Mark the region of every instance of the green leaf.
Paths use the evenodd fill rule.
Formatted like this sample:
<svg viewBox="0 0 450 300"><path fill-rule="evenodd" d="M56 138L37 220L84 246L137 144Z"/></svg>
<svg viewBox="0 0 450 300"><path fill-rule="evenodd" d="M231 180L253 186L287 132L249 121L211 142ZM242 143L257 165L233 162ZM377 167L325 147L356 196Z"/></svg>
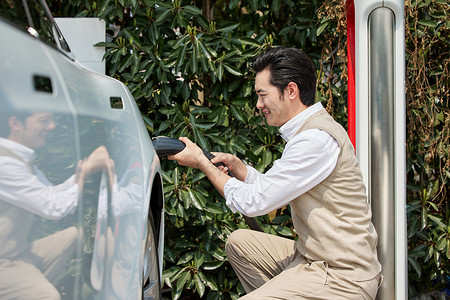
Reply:
<svg viewBox="0 0 450 300"><path fill-rule="evenodd" d="M408 255L412 257L421 257L425 256L425 247L426 249L428 245L426 244L422 244L412 249L414 250L409 250Z"/></svg>
<svg viewBox="0 0 450 300"><path fill-rule="evenodd" d="M238 27L239 26L239 22L238 24L235 24L224 27L217 30L219 32L226 33L232 31Z"/></svg>
<svg viewBox="0 0 450 300"><path fill-rule="evenodd" d="M436 245L436 249L439 251L443 251L446 247L448 242L447 235L448 234L444 234L440 236Z"/></svg>
<svg viewBox="0 0 450 300"><path fill-rule="evenodd" d="M143 115L142 117L143 117L144 122L147 127L147 129L152 130L154 126L153 121L149 118L147 116Z"/></svg>
<svg viewBox="0 0 450 300"><path fill-rule="evenodd" d="M204 294L205 290L206 290L205 285L201 280L198 274L194 274L194 278L196 290L201 298Z"/></svg>
<svg viewBox="0 0 450 300"><path fill-rule="evenodd" d="M226 146L228 144L224 141L226 140L220 136L212 135L206 135L213 143L213 144L222 146Z"/></svg>
<svg viewBox="0 0 450 300"><path fill-rule="evenodd" d="M180 271L182 269L178 266L173 266L168 269L163 270L162 276L163 280L164 278L168 278L172 277Z"/></svg>
<svg viewBox="0 0 450 300"><path fill-rule="evenodd" d="M177 291L179 290L181 291L185 285L188 280L191 276L189 272L190 271L186 271L178 278L176 287Z"/></svg>
<svg viewBox="0 0 450 300"><path fill-rule="evenodd" d="M245 117L243 111L238 108L235 106L230 106L230 109L232 113L235 117L235 118L244 123L246 122Z"/></svg>
<svg viewBox="0 0 450 300"><path fill-rule="evenodd" d="M172 10L170 9L166 9L164 10L163 10L159 13L158 14L155 20L155 24L159 25L168 19L172 12Z"/></svg>
<svg viewBox="0 0 450 300"><path fill-rule="evenodd" d="M199 250L197 250L195 254L194 261L195 259L195 265L197 269L201 269L200 268L205 260L205 253Z"/></svg>
<svg viewBox="0 0 450 300"><path fill-rule="evenodd" d="M421 216L421 222L422 220L421 225L422 223L421 230L423 230L427 225L427 219L428 213L426 208L425 205L422 209Z"/></svg>
<svg viewBox="0 0 450 300"><path fill-rule="evenodd" d="M276 16L278 16L279 10L280 12L281 4L281 0L272 0L270 6L272 12L275 13Z"/></svg>
<svg viewBox="0 0 450 300"><path fill-rule="evenodd" d="M224 70L223 68L223 64L221 63L219 63L219 66L217 68L217 76L220 82L221 81L222 81Z"/></svg>
<svg viewBox="0 0 450 300"><path fill-rule="evenodd" d="M195 126L197 128L205 129L209 129L215 126L217 124L213 122L205 122L201 123L196 123L192 125Z"/></svg>
<svg viewBox="0 0 450 300"><path fill-rule="evenodd" d="M289 221L292 218L288 215L278 215L280 216L276 216L272 221L273 224L281 224Z"/></svg>
<svg viewBox="0 0 450 300"><path fill-rule="evenodd" d="M206 177L206 175L202 172L198 172L198 174L197 172L191 180L192 183L194 183Z"/></svg>
<svg viewBox="0 0 450 300"><path fill-rule="evenodd" d="M277 226L274 226L275 230L281 235L289 237L295 236L294 235L290 228L286 226L279 225L275 225Z"/></svg>
<svg viewBox="0 0 450 300"><path fill-rule="evenodd" d="M170 262L175 263L176 260L175 255L172 250L167 247L165 247L164 250L164 259L165 259ZM179 270L179 268L175 268L178 270Z"/></svg>
<svg viewBox="0 0 450 300"><path fill-rule="evenodd" d="M215 270L222 266L224 263L224 261L214 261L212 262L205 262L202 267L203 270L206 270L210 271L211 270Z"/></svg>
<svg viewBox="0 0 450 300"><path fill-rule="evenodd" d="M189 198L190 196L190 201L194 206L196 208L199 210L202 210L203 208L202 201L199 201L197 196L195 192L190 189L188 191Z"/></svg>
<svg viewBox="0 0 450 300"><path fill-rule="evenodd" d="M322 24L321 24L319 28L317 30L317 36L321 36L319 35L325 30L329 23L330 22L326 22Z"/></svg>
<svg viewBox="0 0 450 300"><path fill-rule="evenodd" d="M209 28L209 24L207 19L201 14L196 16L196 19L199 24L204 30L208 30Z"/></svg>
<svg viewBox="0 0 450 300"><path fill-rule="evenodd" d="M253 38L247 37L241 37L237 39L241 42L241 44L245 45L249 45L255 47L259 47L261 46L261 42L260 44L259 41Z"/></svg>
<svg viewBox="0 0 450 300"><path fill-rule="evenodd" d="M415 260L409 257L408 256L408 261L409 263L416 272L418 275L420 279L421 276L421 272L422 272L420 264Z"/></svg>
<svg viewBox="0 0 450 300"><path fill-rule="evenodd" d="M195 248L198 246L192 242L191 242L187 240L183 239L184 240L177 240L174 246L174 249L177 250L185 250Z"/></svg>
<svg viewBox="0 0 450 300"><path fill-rule="evenodd" d="M191 72L195 74L197 71L197 59L193 56L192 55L189 59L189 65Z"/></svg>
<svg viewBox="0 0 450 300"><path fill-rule="evenodd" d="M163 170L161 170L161 174L163 178L164 182L166 182L170 184L174 184L174 181L173 180L167 172Z"/></svg>
<svg viewBox="0 0 450 300"><path fill-rule="evenodd" d="M140 40L139 36L136 32L129 29L124 29L122 32L127 38L131 45L132 44L137 44L135 45L140 46Z"/></svg>
<svg viewBox="0 0 450 300"><path fill-rule="evenodd" d="M229 9L231 10L235 9L241 0L231 0L229 3Z"/></svg>
<svg viewBox="0 0 450 300"><path fill-rule="evenodd" d="M180 257L180 258L177 263L177 265L180 265L185 264L191 261L194 257L195 253L193 252L188 252L184 254Z"/></svg>
<svg viewBox="0 0 450 300"><path fill-rule="evenodd" d="M203 207L207 204L208 200L198 191L194 190L191 191L194 193L196 201L197 201L199 205L203 210ZM198 186L197 189L199 189ZM202 174L204 175L203 172Z"/></svg>
<svg viewBox="0 0 450 300"><path fill-rule="evenodd" d="M194 123L192 128L194 133L194 142L198 144L201 148L205 149L209 149L208 144L204 135L199 131L195 125Z"/></svg>
<svg viewBox="0 0 450 300"><path fill-rule="evenodd" d="M450 238L448 238L447 237L446 242L447 240L446 251L445 251L447 259L450 259Z"/></svg>
<svg viewBox="0 0 450 300"><path fill-rule="evenodd" d="M206 58L211 59L211 57L212 57L210 52L206 46L199 40L196 40L202 50L202 52Z"/></svg>
<svg viewBox="0 0 450 300"><path fill-rule="evenodd" d="M195 15L201 15L202 13L202 12L198 7L189 5L184 7L183 8L183 12L188 14Z"/></svg>
<svg viewBox="0 0 450 300"><path fill-rule="evenodd" d="M243 74L236 68L230 65L224 63L223 65L227 71L236 76L243 76Z"/></svg>
<svg viewBox="0 0 450 300"><path fill-rule="evenodd" d="M179 194L183 202L185 210L189 208L191 203L189 193L185 190L180 190L180 194Z"/></svg>
<svg viewBox="0 0 450 300"><path fill-rule="evenodd" d="M258 10L258 2L260 1L256 0L249 0L248 3L249 1L252 11L254 11Z"/></svg>
<svg viewBox="0 0 450 300"><path fill-rule="evenodd" d="M418 23L425 26L434 28L435 27L436 27L438 23L436 21L423 19L421 20L419 20Z"/></svg>
<svg viewBox="0 0 450 300"><path fill-rule="evenodd" d="M166 115L170 115L175 113L175 107L167 106L163 107L161 107L158 111L163 114Z"/></svg>
<svg viewBox="0 0 450 300"><path fill-rule="evenodd" d="M189 88L189 83L187 82L183 82L182 88L181 90L181 94L184 100L186 100L190 97L191 93L190 86Z"/></svg>
<svg viewBox="0 0 450 300"><path fill-rule="evenodd" d="M215 203L207 203L203 210L205 210L212 213L217 214L222 214L223 212L223 210Z"/></svg>
<svg viewBox="0 0 450 300"><path fill-rule="evenodd" d="M215 279L211 274L207 273L200 272L198 273L202 281L213 291L218 291L219 287Z"/></svg>
<svg viewBox="0 0 450 300"><path fill-rule="evenodd" d="M201 106L194 105L190 106L191 112L191 114L196 115L206 115L211 113L211 108L205 106Z"/></svg>
<svg viewBox="0 0 450 300"><path fill-rule="evenodd" d="M266 149L264 149L263 154L263 163L264 167L266 167L272 163L272 153Z"/></svg>
<svg viewBox="0 0 450 300"><path fill-rule="evenodd" d="M443 222L445 222L442 217L443 216L437 216L430 214L428 214L427 217L433 221L439 226L437 227L443 231L447 228L447 225Z"/></svg>

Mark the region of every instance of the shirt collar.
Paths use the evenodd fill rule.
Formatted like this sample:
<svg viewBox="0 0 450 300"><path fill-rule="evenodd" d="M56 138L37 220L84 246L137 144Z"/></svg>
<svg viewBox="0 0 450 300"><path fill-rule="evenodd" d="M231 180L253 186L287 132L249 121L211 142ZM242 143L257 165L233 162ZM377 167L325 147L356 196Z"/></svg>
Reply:
<svg viewBox="0 0 450 300"><path fill-rule="evenodd" d="M29 163L34 160L36 155L34 150L28 147L23 145L4 138L0 138L0 146L2 146L8 149L15 154L21 158L27 163Z"/></svg>
<svg viewBox="0 0 450 300"><path fill-rule="evenodd" d="M298 130L306 120L309 117L323 108L322 104L319 102L309 107L292 118L279 128L282 138L288 143L290 139L291 140Z"/></svg>

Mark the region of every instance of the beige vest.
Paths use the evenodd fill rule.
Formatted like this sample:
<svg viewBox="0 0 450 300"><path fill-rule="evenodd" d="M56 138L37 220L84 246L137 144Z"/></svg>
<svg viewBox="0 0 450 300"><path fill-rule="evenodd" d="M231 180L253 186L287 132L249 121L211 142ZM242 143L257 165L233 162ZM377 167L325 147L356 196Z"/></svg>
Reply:
<svg viewBox="0 0 450 300"><path fill-rule="evenodd" d="M312 189L290 202L292 217L295 229L299 237L296 243L297 250L310 261L326 261L330 267L335 268L348 278L356 280L364 280L372 278L381 271L381 266L378 261L376 249L377 243L377 234L371 220L371 210L368 204L364 185L353 147L344 128L335 121L324 109L308 118L296 134L309 129L319 129L327 132L336 139L340 147L340 151L335 169L326 179Z"/></svg>
<svg viewBox="0 0 450 300"><path fill-rule="evenodd" d="M0 198L0 259L12 259L29 250L30 244L28 240L34 216L33 214L25 210L3 201ZM0 156L7 156L13 159L17 159L25 163L30 172L34 173L32 166L24 162L21 158L5 147L0 146Z"/></svg>

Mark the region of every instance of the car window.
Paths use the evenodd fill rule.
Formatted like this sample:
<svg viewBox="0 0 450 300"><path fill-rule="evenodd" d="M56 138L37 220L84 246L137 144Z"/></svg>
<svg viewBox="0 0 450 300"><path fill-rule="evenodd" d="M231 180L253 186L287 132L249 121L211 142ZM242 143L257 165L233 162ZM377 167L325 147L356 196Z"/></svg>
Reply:
<svg viewBox="0 0 450 300"><path fill-rule="evenodd" d="M0 16L37 38L54 47L59 47L55 39L53 24L52 19L45 13L45 8L39 0L29 0L25 1L19 0L2 0L0 3Z"/></svg>

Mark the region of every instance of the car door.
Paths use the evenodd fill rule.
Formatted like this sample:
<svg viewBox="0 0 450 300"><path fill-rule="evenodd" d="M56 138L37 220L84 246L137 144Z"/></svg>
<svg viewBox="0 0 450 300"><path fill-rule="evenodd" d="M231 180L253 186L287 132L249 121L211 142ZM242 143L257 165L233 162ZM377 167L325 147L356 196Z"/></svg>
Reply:
<svg viewBox="0 0 450 300"><path fill-rule="evenodd" d="M87 156L97 148L103 146L107 149L113 168L101 175L100 182L91 182L84 198L84 205L88 206L97 214L94 239L84 241L88 248L88 252L92 252L91 265L89 274L83 275L82 281L90 283L90 299L133 299L138 298L141 280L139 267L141 263L139 259L144 236L142 224L146 223L142 216L145 208L143 193L145 187L143 181L144 166L142 159L142 151L135 117L130 106L130 100L120 82L108 77L89 71L78 65L73 65L61 58L55 58L66 84L79 120L80 144L82 157Z"/></svg>
<svg viewBox="0 0 450 300"><path fill-rule="evenodd" d="M6 79L10 71L14 76L2 82L2 92L8 93L8 103L26 110L39 109L53 112L57 125L49 137L45 148L40 153L37 165L46 172L52 183L58 184L78 171L76 167L99 149L106 150L109 167L86 178L74 213L60 221L61 225L51 228L53 224L46 220L34 230L43 236L43 231L48 230L48 236L56 228L65 226L77 228L75 255L59 274L66 274L55 287L62 299L139 299L142 293L143 273L151 277L146 283L146 287L153 287L151 292L158 296L160 266L157 265L156 248L148 246L158 244L162 251L162 197L157 198L159 240L149 244L148 239L155 239L153 231L149 234L148 221L153 219L149 213L152 184L159 169L159 163L134 100L124 85L109 77L88 70L74 60L57 28L50 21L44 2L30 0L1 2L1 6L14 5L1 11L13 13L6 17L29 35L14 29L8 35L15 36L18 32L23 36L9 48L0 48L6 59L2 63L10 68L2 69L1 77ZM35 75L34 86L24 88L18 83L24 70ZM19 22L15 10L23 3L27 3L29 11L21 14L24 20ZM40 97L37 101L32 100L36 93ZM21 56L27 59L16 62ZM25 47L18 50L18 45Z"/></svg>
<svg viewBox="0 0 450 300"><path fill-rule="evenodd" d="M2 39L0 46L0 94L2 126L8 130L10 125L11 116L32 115L38 112L47 114L47 125L48 132L44 133L45 144L32 149L35 153L35 160L26 163L29 174L8 174L12 178L17 177L16 184L8 190L2 185L3 195L9 200L1 199L2 209L6 206L20 217L16 218L2 210L0 232L2 248L7 244L24 245L19 253L1 253L0 260L9 262L9 268L4 263L0 269L0 274L7 274L0 281L0 299L2 290L13 294L16 298L39 299L49 294L76 298L75 279L74 275L80 270L76 262L80 260L82 251L81 237L82 209L78 204L78 198L74 181L77 163L80 159L80 144L77 133L77 119L64 83L53 58L52 51L64 55L56 49L60 47L55 40L51 21L45 14L39 3L30 0L25 8L22 1L1 1L0 35ZM14 152L12 148L4 150L3 160L14 160L10 153ZM33 130L28 125L26 116L22 124L26 130ZM70 201L74 205L66 210L65 204ZM8 140L8 133L4 133L3 138ZM12 234L6 233L9 227ZM10 227L2 226L9 223ZM15 267L21 265L22 269Z"/></svg>

